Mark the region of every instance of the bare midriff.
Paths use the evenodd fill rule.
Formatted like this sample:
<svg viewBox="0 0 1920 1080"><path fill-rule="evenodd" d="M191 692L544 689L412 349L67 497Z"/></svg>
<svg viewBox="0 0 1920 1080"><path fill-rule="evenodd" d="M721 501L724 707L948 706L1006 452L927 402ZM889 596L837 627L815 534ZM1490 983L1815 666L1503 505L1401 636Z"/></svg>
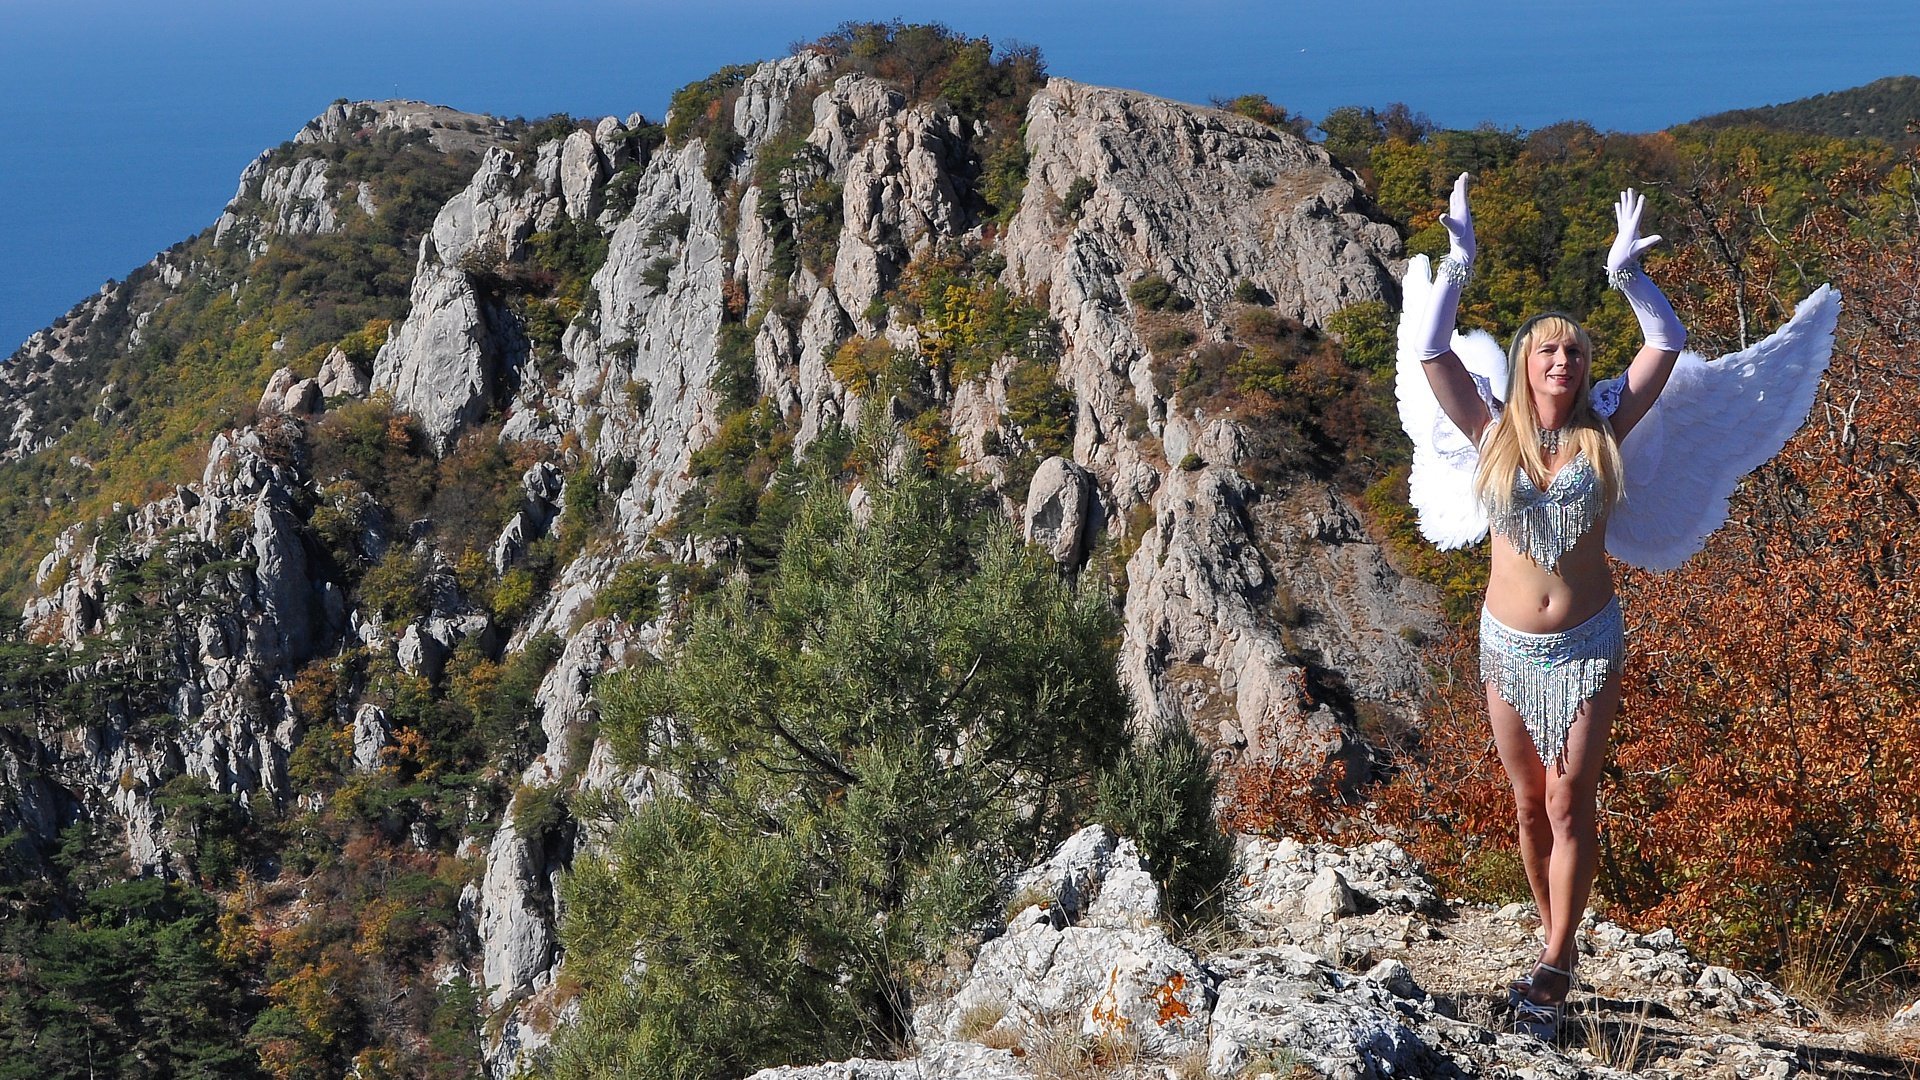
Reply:
<svg viewBox="0 0 1920 1080"><path fill-rule="evenodd" d="M1613 577L1605 559L1604 521L1592 528L1559 561L1557 573L1540 567L1497 532L1491 536L1492 558L1485 607L1494 618L1511 629L1528 633L1553 633L1570 629L1599 613L1614 595Z"/></svg>

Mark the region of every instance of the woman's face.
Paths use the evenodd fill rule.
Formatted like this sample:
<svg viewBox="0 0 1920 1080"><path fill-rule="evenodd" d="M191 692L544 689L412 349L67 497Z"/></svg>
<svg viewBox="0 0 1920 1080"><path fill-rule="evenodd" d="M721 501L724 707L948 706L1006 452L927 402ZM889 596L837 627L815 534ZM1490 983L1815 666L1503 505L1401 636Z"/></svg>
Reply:
<svg viewBox="0 0 1920 1080"><path fill-rule="evenodd" d="M1571 336L1544 335L1531 342L1527 355L1528 385L1538 403L1564 398L1569 403L1575 400L1585 384L1590 359L1576 339Z"/></svg>

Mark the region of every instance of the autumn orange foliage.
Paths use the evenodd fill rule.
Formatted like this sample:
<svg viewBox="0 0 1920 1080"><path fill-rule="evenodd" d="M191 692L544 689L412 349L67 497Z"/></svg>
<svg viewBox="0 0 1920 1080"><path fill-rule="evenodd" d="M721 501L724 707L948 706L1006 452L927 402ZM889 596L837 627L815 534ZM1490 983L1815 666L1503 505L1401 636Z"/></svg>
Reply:
<svg viewBox="0 0 1920 1080"><path fill-rule="evenodd" d="M1888 187L1866 169L1844 173L1829 185L1828 200L1782 247L1782 261L1811 256L1829 268L1847 306L1833 364L1810 422L1777 459L1747 482L1729 523L1700 556L1675 575L1624 574L1621 589L1629 616L1631 711L1618 736L1609 809L1608 891L1649 920L1671 922L1724 939L1748 955L1767 956L1784 947L1788 936L1847 919L1892 942L1902 960L1912 959L1920 907L1920 823L1920 599L1910 580L1920 557L1919 383L1910 353L1920 332L1920 212L1911 164ZM1890 239L1870 238L1857 226L1867 199L1904 198Z"/></svg>

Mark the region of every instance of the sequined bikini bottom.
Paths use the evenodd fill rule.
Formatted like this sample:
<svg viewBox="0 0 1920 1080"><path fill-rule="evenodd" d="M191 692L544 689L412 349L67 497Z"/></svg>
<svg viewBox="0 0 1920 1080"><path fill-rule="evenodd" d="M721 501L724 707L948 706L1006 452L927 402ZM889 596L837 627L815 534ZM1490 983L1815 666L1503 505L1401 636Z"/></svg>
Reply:
<svg viewBox="0 0 1920 1080"><path fill-rule="evenodd" d="M1600 612L1569 630L1544 634L1522 632L1505 626L1483 608L1481 624L1481 680L1495 685L1500 697L1520 714L1542 762L1551 767L1563 757L1569 731L1582 704L1601 690L1610 676L1622 669L1624 656L1624 624L1617 598L1612 598Z"/></svg>

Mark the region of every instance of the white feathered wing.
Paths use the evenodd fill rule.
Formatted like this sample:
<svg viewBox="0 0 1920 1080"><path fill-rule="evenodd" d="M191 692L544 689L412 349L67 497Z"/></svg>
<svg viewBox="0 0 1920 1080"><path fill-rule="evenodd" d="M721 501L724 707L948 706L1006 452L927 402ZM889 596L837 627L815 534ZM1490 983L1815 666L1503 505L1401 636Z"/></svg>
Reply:
<svg viewBox="0 0 1920 1080"><path fill-rule="evenodd" d="M1683 353L1655 405L1622 443L1627 496L1612 512L1608 526L1608 552L1626 563L1649 570L1672 570L1685 562L1726 519L1729 499L1739 479L1777 453L1805 420L1831 354L1841 297L1828 285L1802 301L1790 321L1764 341L1712 363L1691 352ZM1397 395L1402 422L1415 448L1408 486L1423 536L1444 550L1474 544L1486 534L1487 519L1472 489L1478 451L1443 413L1421 366L1415 334L1403 312L1424 310L1433 284L1427 257L1411 258L1403 281L1403 310L1397 360ZM1498 415L1506 380L1506 354L1491 337L1478 331L1453 337L1453 346L1493 414Z"/></svg>
<svg viewBox="0 0 1920 1080"><path fill-rule="evenodd" d="M1740 479L1776 454L1805 421L1832 352L1841 296L1825 284L1799 304L1792 318L1772 335L1746 349L1710 362L1691 352L1683 352L1655 405L1620 444L1626 473L1625 498L1613 511L1607 529L1607 550L1618 559L1646 570L1674 570L1703 547L1707 537L1727 520L1729 498Z"/></svg>

